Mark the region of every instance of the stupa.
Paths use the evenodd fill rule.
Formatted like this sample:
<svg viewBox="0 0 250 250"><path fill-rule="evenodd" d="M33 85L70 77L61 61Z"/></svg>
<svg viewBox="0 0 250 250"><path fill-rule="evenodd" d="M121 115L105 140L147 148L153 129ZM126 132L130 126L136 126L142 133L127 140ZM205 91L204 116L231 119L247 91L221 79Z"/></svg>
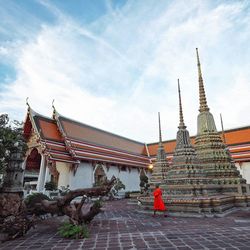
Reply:
<svg viewBox="0 0 250 250"><path fill-rule="evenodd" d="M203 184L207 184L207 178L198 163L197 155L195 150L191 143L189 133L185 126L182 108L180 86L178 78L179 109L179 121L180 119L176 140L176 147L173 156L172 164L166 176L165 186L163 186L165 194L173 199L173 198L188 197L197 195L197 185Z"/></svg>
<svg viewBox="0 0 250 250"><path fill-rule="evenodd" d="M167 158L165 150L162 142L161 123L160 117L160 113L158 113L159 129L159 142L158 146L156 162L153 167L153 171L150 180L150 190L154 189L156 184L162 185L164 182L169 165L166 159Z"/></svg>
<svg viewBox="0 0 250 250"><path fill-rule="evenodd" d="M209 111L206 98L198 50L196 48L198 71L200 108L199 109L197 134L194 147L192 146L189 135L184 122L182 109L180 89L178 80L179 104L179 110L180 122L178 128L176 143L172 164L169 169L164 180L162 182L163 198L167 205L169 212L175 213L175 215L194 216L211 216L224 215L238 207L250 207L250 197L249 186L241 176L234 163L226 146L223 142L220 135L217 131L213 116ZM152 209L153 203L153 196L141 198L142 206L145 209Z"/></svg>
<svg viewBox="0 0 250 250"><path fill-rule="evenodd" d="M167 157L162 140L161 126L160 113L158 113L159 131L159 142L157 152L156 162L153 165L152 173L151 177L149 181L149 193L152 194L154 189L156 185L160 185L161 188L165 183L166 176L169 169L169 165L167 159ZM143 196L140 196L141 206L142 204L141 208L148 210L152 209L153 203L153 196L151 195L147 195Z"/></svg>

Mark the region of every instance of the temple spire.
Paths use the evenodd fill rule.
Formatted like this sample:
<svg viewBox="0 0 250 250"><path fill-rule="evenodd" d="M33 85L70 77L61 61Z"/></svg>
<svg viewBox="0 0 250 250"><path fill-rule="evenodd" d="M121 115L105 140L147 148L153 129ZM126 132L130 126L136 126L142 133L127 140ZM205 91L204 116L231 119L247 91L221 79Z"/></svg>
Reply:
<svg viewBox="0 0 250 250"><path fill-rule="evenodd" d="M205 91L203 81L201 69L201 66L199 57L198 48L196 48L197 61L198 71L199 88L199 94L200 106L199 111L201 112L205 111L209 111L209 110L206 99Z"/></svg>
<svg viewBox="0 0 250 250"><path fill-rule="evenodd" d="M182 108L181 98L181 94L179 80L178 78L178 86L179 102L179 117L180 121L178 129L179 128L186 128L185 124L184 123L183 113Z"/></svg>
<svg viewBox="0 0 250 250"><path fill-rule="evenodd" d="M158 112L159 128L159 145L162 145L162 140L161 127L160 114L160 112Z"/></svg>

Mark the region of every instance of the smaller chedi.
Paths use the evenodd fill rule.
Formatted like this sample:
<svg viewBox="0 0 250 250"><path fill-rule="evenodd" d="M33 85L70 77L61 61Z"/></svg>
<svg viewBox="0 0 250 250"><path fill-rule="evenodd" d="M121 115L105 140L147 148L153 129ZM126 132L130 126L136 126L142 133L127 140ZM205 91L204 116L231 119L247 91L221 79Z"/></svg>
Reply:
<svg viewBox="0 0 250 250"><path fill-rule="evenodd" d="M158 156L155 164L156 172L154 175L154 170L150 181L153 185L156 181L160 184L163 191L163 198L167 206L169 211L177 215L205 216L222 215L234 210L238 207L250 207L250 195L249 186L239 173L226 146L216 128L213 116L210 112L207 104L198 50L196 50L198 70L199 92L199 101L200 105L199 109L197 133L195 140L194 147L191 143L188 130L187 130L184 122L179 81L178 82L179 104L179 116L180 120L177 134L176 145L171 166L167 162L162 165L163 160L159 161ZM152 209L153 203L153 196L140 198L144 209ZM159 180L159 165L162 166L162 172L165 172L163 179ZM163 145L159 142L158 154L160 149L164 151Z"/></svg>
<svg viewBox="0 0 250 250"><path fill-rule="evenodd" d="M168 172L169 165L166 159L166 154L162 141L161 128L160 113L158 113L159 125L159 143L157 153L157 159L155 164L154 165L153 171L150 180L150 186L149 190L152 191L155 187L155 185L159 184L160 186L164 180L166 176L167 170Z"/></svg>
<svg viewBox="0 0 250 250"><path fill-rule="evenodd" d="M18 142L16 146L12 151L11 150L10 157L6 171L5 177L0 192L0 221L4 218L11 215L15 215L19 213L21 209L22 205L23 189L23 171L22 167L23 159L23 155L22 151L18 145Z"/></svg>

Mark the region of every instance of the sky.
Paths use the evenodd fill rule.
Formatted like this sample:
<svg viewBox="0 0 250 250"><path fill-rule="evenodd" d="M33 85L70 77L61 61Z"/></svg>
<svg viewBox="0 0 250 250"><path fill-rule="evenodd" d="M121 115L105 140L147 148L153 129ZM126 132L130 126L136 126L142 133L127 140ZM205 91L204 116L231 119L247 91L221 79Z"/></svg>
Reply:
<svg viewBox="0 0 250 250"><path fill-rule="evenodd" d="M175 139L179 120L177 79L180 79L183 108L185 124L191 135L195 135L197 128L197 118L199 106L197 66L195 48L199 47L199 51L208 105L217 125L217 129L221 130L219 114L222 114L225 129L250 125L250 45L250 1L183 0L76 0L72 1L62 0L47 1L43 0L0 0L0 113L8 113L11 119L24 120L27 112L26 97L33 110L48 117L52 117L52 99L58 112L62 115L110 132L142 142L154 142L158 140L158 123L157 112L161 113L162 132L163 140Z"/></svg>

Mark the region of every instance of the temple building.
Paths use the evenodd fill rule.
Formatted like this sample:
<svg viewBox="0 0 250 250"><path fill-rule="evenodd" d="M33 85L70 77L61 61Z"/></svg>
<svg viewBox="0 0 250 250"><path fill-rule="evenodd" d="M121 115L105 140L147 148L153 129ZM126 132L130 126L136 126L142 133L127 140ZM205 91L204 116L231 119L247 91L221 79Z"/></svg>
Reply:
<svg viewBox="0 0 250 250"><path fill-rule="evenodd" d="M186 182L195 182L198 176L205 184L206 174L202 177L199 164L206 164L208 160L213 166L211 172L215 173L217 159L224 161L222 169L227 169L229 179L236 174L240 184L241 179L237 173L239 171L243 179L250 184L250 126L243 127L217 132L213 118L207 105L197 50L199 77L200 101L200 112L198 116L198 135L190 137L185 125L182 110L180 91L179 86L179 103L180 121L177 134L177 140L162 141L160 119L159 115L159 142L146 144L117 135L65 117L58 113L54 106L51 118L41 115L33 110L27 102L28 107L23 130L28 145L28 149L24 164L25 173L24 182L29 183L35 183L36 190L40 192L44 191L45 183L52 181L56 184L58 188L67 187L71 189L92 187L100 184L113 176L118 177L126 187L126 191L140 191L140 175L147 174L151 179L151 184L160 183L163 179L165 184L175 184L178 178ZM173 174L165 182L167 172ZM149 166L153 161L154 169L150 171ZM175 176L175 173L183 172L183 176ZM190 171L185 172L187 163ZM203 148L206 141L207 148Z"/></svg>
<svg viewBox="0 0 250 250"><path fill-rule="evenodd" d="M61 115L54 109L52 118L45 117L35 112L28 106L27 116L24 125L24 135L27 141L28 146L28 150L25 162L25 173L24 182L37 181L36 191L43 191L46 182L53 181L59 187L68 187L71 189L91 187L95 185L99 185L107 179L111 179L113 175L119 178L126 187L126 191L133 191L139 189L140 175L142 171L148 171L148 164L149 160L148 156L144 154L145 144L116 135L78 122L65 117Z"/></svg>

